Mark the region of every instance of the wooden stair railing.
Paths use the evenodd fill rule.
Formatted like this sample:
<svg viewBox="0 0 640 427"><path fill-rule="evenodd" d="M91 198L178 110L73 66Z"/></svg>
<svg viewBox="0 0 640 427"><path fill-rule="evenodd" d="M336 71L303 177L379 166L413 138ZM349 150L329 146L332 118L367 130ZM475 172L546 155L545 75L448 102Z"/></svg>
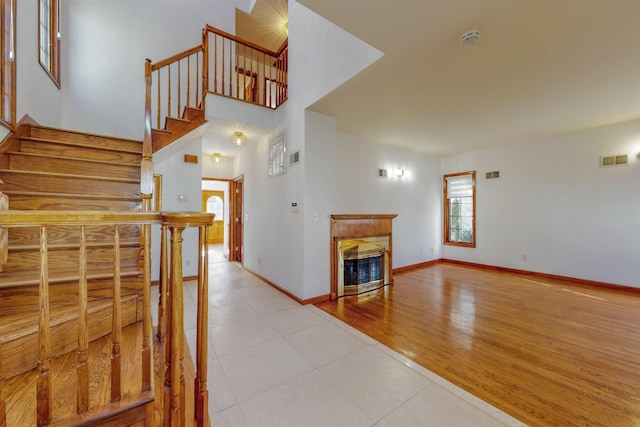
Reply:
<svg viewBox="0 0 640 427"><path fill-rule="evenodd" d="M153 413L144 408L153 401L150 289L150 224L161 224L162 229L171 233L171 267L167 263L167 254L162 255L162 267L171 279L164 286L163 299L169 308L163 321L167 324L165 346L166 361L165 388L169 390L164 405L166 414L159 421L162 425L185 426L185 396L182 366L184 339L182 285L182 233L185 228L196 227L200 229L199 248L200 252L198 278L199 303L197 317L198 327L196 359L198 367L194 384L194 415L198 426L208 426L206 377L207 371L207 259L206 242L207 228L212 223L213 215L204 213L110 212L80 211L0 211L0 229L35 227L40 228L40 283L37 291L40 309L38 315L36 385L35 424L39 426L84 424L93 420L113 419L114 424L123 412L143 407L143 415ZM77 313L77 344L75 352L75 374L72 382L76 384L76 409L67 419L52 417L54 401L59 405L60 399L53 395L53 389L60 391L60 384L56 384L55 369L59 364L52 354L51 315L51 298L48 271L48 228L57 226L80 227L79 271ZM93 383L95 372L89 372L90 356L96 352L90 349L87 284L87 228L97 225L113 227L113 300L111 318L111 334L109 374L109 402L95 404L97 397L90 392L90 375ZM120 299L120 256L119 227L133 224L141 226L144 243L143 270L144 289L143 293L140 347L137 352L142 365L138 368L140 389L135 397L129 386L125 393L123 372L129 360L122 358L121 347L123 326ZM0 426L12 425L8 421L15 420L14 425L24 425L30 416L12 413L12 409L19 411L24 410L15 401L24 390L14 389L16 382L10 385L0 364ZM69 377L63 375L61 381L69 382ZM7 399L13 399L11 405L7 405ZM59 416L61 408L55 408ZM154 421L147 418L149 425Z"/></svg>
<svg viewBox="0 0 640 427"><path fill-rule="evenodd" d="M208 25L203 30L203 49L205 53L205 60L203 68L203 74L206 90L212 93L270 108L277 108L287 100L288 86L288 40L275 52Z"/></svg>
<svg viewBox="0 0 640 427"><path fill-rule="evenodd" d="M0 28L0 74L2 77L0 91L1 95L0 104L0 125L10 130L14 130L16 122L16 99L17 97L16 84L16 8L17 10L16 0L0 0L0 21L2 24Z"/></svg>
<svg viewBox="0 0 640 427"><path fill-rule="evenodd" d="M208 312L208 263L207 238L208 228L213 222L213 214L205 213L162 213L162 226L160 290L158 325L158 337L166 342L165 351L165 361L167 368L165 375L163 406L163 425L168 427L185 426L185 383L183 371L184 326L182 272L182 234L186 228L195 227L199 228L198 291L196 342L196 374L194 382L194 415L197 427L209 426L208 407L207 372ZM171 243L168 251L166 242L169 237Z"/></svg>
<svg viewBox="0 0 640 427"><path fill-rule="evenodd" d="M147 59L145 65L146 92L145 97L145 140L147 132L154 153L205 122L204 101L206 94L210 93L273 109L277 108L288 99L288 41L286 40L278 50L274 52L208 25L202 30L202 44L155 63Z"/></svg>
<svg viewBox="0 0 640 427"><path fill-rule="evenodd" d="M202 68L203 56L202 46L197 46L154 64L148 58L145 63L146 89L146 107L148 114L146 126L150 129L154 152L160 149L204 123L204 115L202 103L202 89L203 72ZM155 126L152 122L155 116Z"/></svg>

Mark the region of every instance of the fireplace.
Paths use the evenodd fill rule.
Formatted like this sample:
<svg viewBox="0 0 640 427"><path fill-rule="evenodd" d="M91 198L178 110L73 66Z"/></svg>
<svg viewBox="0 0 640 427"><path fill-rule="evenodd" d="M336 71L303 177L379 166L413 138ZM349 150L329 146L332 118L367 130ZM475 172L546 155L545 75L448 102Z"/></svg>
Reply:
<svg viewBox="0 0 640 427"><path fill-rule="evenodd" d="M331 215L331 269L332 273L331 294L331 299L349 295L354 295L375 290L392 283L392 235L391 220L398 215L392 214L366 214L362 215Z"/></svg>

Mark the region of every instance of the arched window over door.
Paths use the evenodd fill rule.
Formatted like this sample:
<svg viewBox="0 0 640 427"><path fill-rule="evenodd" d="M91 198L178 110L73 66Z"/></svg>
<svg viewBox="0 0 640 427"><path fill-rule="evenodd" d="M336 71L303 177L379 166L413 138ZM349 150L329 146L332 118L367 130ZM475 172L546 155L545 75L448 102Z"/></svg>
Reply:
<svg viewBox="0 0 640 427"><path fill-rule="evenodd" d="M224 203L222 198L214 195L209 197L206 202L206 212L215 214L214 221L220 221L224 220Z"/></svg>

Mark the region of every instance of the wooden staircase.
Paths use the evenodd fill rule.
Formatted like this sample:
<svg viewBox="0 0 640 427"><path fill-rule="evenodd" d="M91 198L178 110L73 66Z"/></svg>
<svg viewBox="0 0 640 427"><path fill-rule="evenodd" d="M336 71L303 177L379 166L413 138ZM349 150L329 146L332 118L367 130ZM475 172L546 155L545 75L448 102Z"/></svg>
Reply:
<svg viewBox="0 0 640 427"><path fill-rule="evenodd" d="M185 107L181 118L170 117L166 117L164 129L152 129L151 134L154 153L168 145L172 142L185 135L205 123L205 114L203 109L188 107Z"/></svg>
<svg viewBox="0 0 640 427"><path fill-rule="evenodd" d="M79 271L81 228L76 226L59 225L47 228L50 362L47 362L51 378L53 403L50 407L50 425L145 425L146 405L153 401L153 392L142 388L140 377L140 353L132 349L141 342L142 298L141 233L138 225L119 225L122 336L123 382L121 396L111 400L107 368L111 362L114 267L114 225L93 225L85 227L86 271ZM0 160L0 190L9 197L10 210L140 211L142 205L140 186L142 142L44 127L27 121L19 126L15 136L3 145ZM41 424L36 404L38 398L35 384L42 366L39 359L42 338L39 334L39 316L42 309L40 296L42 240L40 227L9 228L9 258L0 273L0 401L6 403L6 426L23 426ZM75 411L79 404L74 371L79 363L77 358L79 319L79 284L82 276L87 278L88 346L90 383L88 396L89 410Z"/></svg>

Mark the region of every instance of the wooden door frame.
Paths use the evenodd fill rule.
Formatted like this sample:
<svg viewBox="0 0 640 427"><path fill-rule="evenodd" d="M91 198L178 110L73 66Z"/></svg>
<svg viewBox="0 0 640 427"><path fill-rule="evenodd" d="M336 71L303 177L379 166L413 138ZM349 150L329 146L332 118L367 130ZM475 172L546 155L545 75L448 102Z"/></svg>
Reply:
<svg viewBox="0 0 640 427"><path fill-rule="evenodd" d="M243 229L244 191L243 185L244 181L244 176L242 175L229 181L230 220L229 227L229 261L235 261L243 264L243 237L244 233ZM238 233L235 224L237 221L239 224L240 232ZM235 203L238 197L240 198L240 203ZM236 246L239 250L235 250ZM236 194L239 192L238 196Z"/></svg>

